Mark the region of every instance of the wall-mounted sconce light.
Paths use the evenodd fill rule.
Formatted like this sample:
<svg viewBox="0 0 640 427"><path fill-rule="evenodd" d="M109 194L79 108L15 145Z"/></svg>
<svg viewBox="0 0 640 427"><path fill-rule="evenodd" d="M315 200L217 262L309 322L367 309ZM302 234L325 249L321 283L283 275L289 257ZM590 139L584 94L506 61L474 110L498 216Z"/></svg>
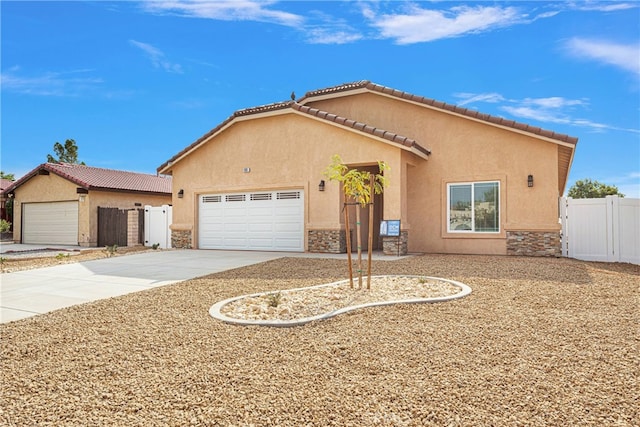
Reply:
<svg viewBox="0 0 640 427"><path fill-rule="evenodd" d="M325 190L325 181L323 180L321 180L319 184L319 191L321 191L321 192Z"/></svg>
<svg viewBox="0 0 640 427"><path fill-rule="evenodd" d="M178 196L178 198L183 198L184 194L184 190L182 189L180 189L177 194Z"/></svg>
<svg viewBox="0 0 640 427"><path fill-rule="evenodd" d="M534 183L533 179L533 175L529 174L527 179L528 187L533 187Z"/></svg>

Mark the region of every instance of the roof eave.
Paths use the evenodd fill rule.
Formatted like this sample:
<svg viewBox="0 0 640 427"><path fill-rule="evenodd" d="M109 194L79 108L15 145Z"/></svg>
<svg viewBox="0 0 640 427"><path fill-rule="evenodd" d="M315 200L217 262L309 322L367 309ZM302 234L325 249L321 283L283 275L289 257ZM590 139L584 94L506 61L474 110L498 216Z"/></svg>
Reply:
<svg viewBox="0 0 640 427"><path fill-rule="evenodd" d="M560 190L560 195L561 197L564 193L567 187L569 179L569 175L575 155L575 145L571 152L571 155L567 169L566 177L561 192Z"/></svg>

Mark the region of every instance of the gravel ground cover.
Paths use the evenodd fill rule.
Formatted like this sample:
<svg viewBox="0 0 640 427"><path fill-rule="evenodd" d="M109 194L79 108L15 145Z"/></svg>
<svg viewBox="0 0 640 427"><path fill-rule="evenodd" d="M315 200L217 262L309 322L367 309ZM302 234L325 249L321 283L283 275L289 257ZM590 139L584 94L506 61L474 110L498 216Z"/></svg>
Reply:
<svg viewBox="0 0 640 427"><path fill-rule="evenodd" d="M128 255L153 250L148 247L140 246L135 246L131 247L119 247L113 254L104 248L96 249L84 249L76 251L70 251L50 249L36 251L14 252L5 253L0 256L0 273L8 273L52 266L93 260L116 256Z"/></svg>
<svg viewBox="0 0 640 427"><path fill-rule="evenodd" d="M292 321L324 315L350 307L360 307L366 304L382 304L386 302L396 302L432 298L441 298L463 293L463 289L445 280L436 278L427 278L423 276L387 275L372 277L369 290L366 278L360 289L356 278L352 288L348 279L326 285L242 296L230 301L221 301L220 314L230 319L257 321Z"/></svg>
<svg viewBox="0 0 640 427"><path fill-rule="evenodd" d="M151 290L69 308L52 313L1 325L0 425L73 426L100 425L135 426L444 426L637 426L639 418L639 337L640 267L626 264L589 263L567 259L428 255L391 262L374 262L374 274L428 275L456 280L471 286L473 294L447 303L372 307L294 328L243 327L220 322L207 315L211 304L230 297L255 292L302 287L344 279L345 263L338 260L285 258Z"/></svg>

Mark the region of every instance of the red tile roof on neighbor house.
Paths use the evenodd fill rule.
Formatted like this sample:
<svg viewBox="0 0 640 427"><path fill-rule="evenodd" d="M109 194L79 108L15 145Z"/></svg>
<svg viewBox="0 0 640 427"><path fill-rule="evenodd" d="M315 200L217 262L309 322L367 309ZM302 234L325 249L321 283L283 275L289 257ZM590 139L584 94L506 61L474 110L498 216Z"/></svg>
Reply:
<svg viewBox="0 0 640 427"><path fill-rule="evenodd" d="M13 184L15 182L10 180L2 178L1 180L0 178L0 192L3 192Z"/></svg>
<svg viewBox="0 0 640 427"><path fill-rule="evenodd" d="M12 184L5 192L11 192L42 171L53 173L74 183L80 187L90 190L101 190L125 192L132 192L162 194L171 194L171 178L147 174L99 168L84 165L61 163L43 163Z"/></svg>
<svg viewBox="0 0 640 427"><path fill-rule="evenodd" d="M373 83L367 80L347 83L336 86L308 92L297 101L302 104L314 98L331 96L343 92L348 92L353 91L357 92L368 91L376 92L401 99L425 105L442 110L447 111L490 123L495 125L502 126L556 140L573 145L577 144L578 138L563 134L557 133L504 118L481 113L475 110L465 108L409 93Z"/></svg>

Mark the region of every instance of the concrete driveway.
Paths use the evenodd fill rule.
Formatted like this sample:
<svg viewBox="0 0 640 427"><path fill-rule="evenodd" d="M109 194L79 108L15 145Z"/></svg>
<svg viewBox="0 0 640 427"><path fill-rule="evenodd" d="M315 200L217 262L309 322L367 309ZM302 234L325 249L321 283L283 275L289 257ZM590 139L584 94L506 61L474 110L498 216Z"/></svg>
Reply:
<svg viewBox="0 0 640 427"><path fill-rule="evenodd" d="M258 263L286 256L286 253L262 252L197 250L170 250L136 254L10 273L0 274L0 324L95 300L113 297L182 281L226 270Z"/></svg>

